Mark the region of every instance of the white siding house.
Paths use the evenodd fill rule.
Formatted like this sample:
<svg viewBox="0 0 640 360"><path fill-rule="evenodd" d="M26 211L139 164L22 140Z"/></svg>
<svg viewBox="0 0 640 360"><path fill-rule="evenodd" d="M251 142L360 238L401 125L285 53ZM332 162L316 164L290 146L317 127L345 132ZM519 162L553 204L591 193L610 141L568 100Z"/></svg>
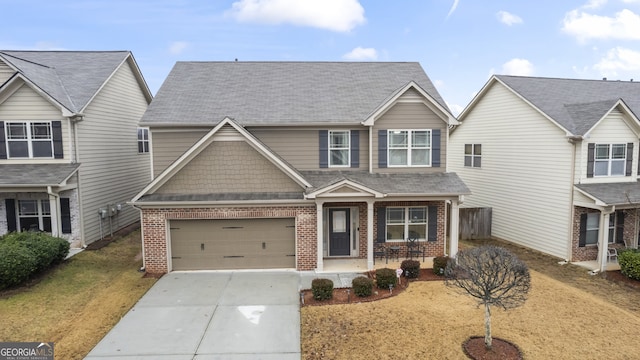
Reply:
<svg viewBox="0 0 640 360"><path fill-rule="evenodd" d="M611 248L637 243L635 210L640 199L633 199L637 187L639 122L629 107L640 105L633 102L640 94L640 84L635 83L501 76L493 76L459 117L460 125L451 132L449 146L450 169L460 175L473 194L465 198L464 207L492 207L492 235L570 261L600 260L607 251L607 242ZM595 148L603 157L608 143L610 154L615 151L617 158L595 160ZM617 199L601 199L603 192L621 197L631 194L629 199L623 203ZM589 218L589 234L586 233L585 218ZM608 173L593 174L605 168L610 169ZM606 268L606 261L600 261L600 269ZM598 212L599 218L592 217L591 212ZM596 244L602 244L600 256Z"/></svg>
<svg viewBox="0 0 640 360"><path fill-rule="evenodd" d="M125 203L150 180L150 153L138 151L138 123L152 98L149 90L131 53L126 51L100 52L48 51L0 51L0 218L0 235L8 232L38 229L67 238L75 247L84 246L139 220L138 211ZM99 215L101 209L114 211Z"/></svg>

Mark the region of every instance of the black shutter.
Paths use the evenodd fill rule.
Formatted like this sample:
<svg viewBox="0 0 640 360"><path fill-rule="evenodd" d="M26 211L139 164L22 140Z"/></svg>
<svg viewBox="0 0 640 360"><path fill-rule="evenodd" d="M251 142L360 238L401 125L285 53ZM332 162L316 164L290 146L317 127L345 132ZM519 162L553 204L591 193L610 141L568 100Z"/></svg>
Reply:
<svg viewBox="0 0 640 360"><path fill-rule="evenodd" d="M430 241L437 241L437 224L438 216L437 212L438 208L437 206L428 206L428 215L427 213L428 219L427 240Z"/></svg>
<svg viewBox="0 0 640 360"><path fill-rule="evenodd" d="M441 130L439 129L434 129L432 132L432 167L440 167L441 163L440 161L441 155Z"/></svg>
<svg viewBox="0 0 640 360"><path fill-rule="evenodd" d="M580 217L579 241L579 247L584 247L586 244L587 223L587 214L581 214Z"/></svg>
<svg viewBox="0 0 640 360"><path fill-rule="evenodd" d="M386 242L386 208L384 207L381 207L377 208L377 242Z"/></svg>
<svg viewBox="0 0 640 360"><path fill-rule="evenodd" d="M359 166L359 130L351 130L350 132L351 142L350 147L351 145L351 168L358 168Z"/></svg>
<svg viewBox="0 0 640 360"><path fill-rule="evenodd" d="M594 169L595 149L595 144L589 142L588 147L587 170L587 177L590 178L594 176Z"/></svg>
<svg viewBox="0 0 640 360"><path fill-rule="evenodd" d="M625 176L631 176L632 172L632 168L633 150L633 143L629 143L627 144L626 161L626 171Z"/></svg>
<svg viewBox="0 0 640 360"><path fill-rule="evenodd" d="M387 139L387 130L379 130L378 133L378 164L379 168L386 168L387 166L387 148L388 144Z"/></svg>
<svg viewBox="0 0 640 360"><path fill-rule="evenodd" d="M16 211L15 200L16 199L5 199L5 207L7 224L7 228L8 232L13 232L17 231Z"/></svg>
<svg viewBox="0 0 640 360"><path fill-rule="evenodd" d="M53 148L54 152L54 158L58 159L62 159L64 157L63 152L62 132L61 125L61 121L52 121L51 125L52 127Z"/></svg>
<svg viewBox="0 0 640 360"><path fill-rule="evenodd" d="M328 166L328 130L320 130L319 133L319 167L322 168L327 168Z"/></svg>
<svg viewBox="0 0 640 360"><path fill-rule="evenodd" d="M624 221L625 215L624 211L616 211L615 219L616 223L615 225L616 227L616 232L615 239L617 243L624 243Z"/></svg>
<svg viewBox="0 0 640 360"><path fill-rule="evenodd" d="M0 121L0 159L7 159L6 141L4 123L3 121Z"/></svg>
<svg viewBox="0 0 640 360"><path fill-rule="evenodd" d="M67 234L71 234L71 221L70 206L70 202L69 198L60 198L61 220L61 229L62 233Z"/></svg>

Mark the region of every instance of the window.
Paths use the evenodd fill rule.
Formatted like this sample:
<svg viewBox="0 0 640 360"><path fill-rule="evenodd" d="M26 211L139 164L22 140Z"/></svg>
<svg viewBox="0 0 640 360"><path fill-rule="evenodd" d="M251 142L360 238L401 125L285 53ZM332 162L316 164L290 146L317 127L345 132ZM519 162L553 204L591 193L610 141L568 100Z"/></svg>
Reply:
<svg viewBox="0 0 640 360"><path fill-rule="evenodd" d="M626 171L626 154L627 144L596 144L595 147L594 176L614 176L619 175L624 176Z"/></svg>
<svg viewBox="0 0 640 360"><path fill-rule="evenodd" d="M389 207L386 211L386 232L387 230L386 239L388 241L404 241L409 236L424 240L427 235L427 207Z"/></svg>
<svg viewBox="0 0 640 360"><path fill-rule="evenodd" d="M350 167L350 131L346 130L347 131L329 131L329 144L328 148L329 154L329 167Z"/></svg>
<svg viewBox="0 0 640 360"><path fill-rule="evenodd" d="M600 213L587 213L586 231L586 235L585 244L589 245L593 245L597 244L598 240L599 220Z"/></svg>
<svg viewBox="0 0 640 360"><path fill-rule="evenodd" d="M481 144L465 144L464 165L466 167L481 167Z"/></svg>
<svg viewBox="0 0 640 360"><path fill-rule="evenodd" d="M34 230L40 230L48 232L51 232L51 222L50 205L49 200L18 200L18 213L20 229L23 231Z"/></svg>
<svg viewBox="0 0 640 360"><path fill-rule="evenodd" d="M8 157L11 158L53 158L53 144L51 122L6 122L7 149Z"/></svg>
<svg viewBox="0 0 640 360"><path fill-rule="evenodd" d="M431 166L431 130L389 130L388 135L388 152L389 166Z"/></svg>
<svg viewBox="0 0 640 360"><path fill-rule="evenodd" d="M146 128L138 128L137 131L138 153L149 153L149 130Z"/></svg>

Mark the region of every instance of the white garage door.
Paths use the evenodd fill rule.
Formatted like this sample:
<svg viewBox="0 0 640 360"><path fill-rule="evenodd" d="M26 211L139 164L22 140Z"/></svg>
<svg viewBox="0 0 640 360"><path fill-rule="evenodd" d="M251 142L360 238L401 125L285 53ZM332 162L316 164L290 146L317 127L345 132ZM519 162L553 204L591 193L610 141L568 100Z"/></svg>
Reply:
<svg viewBox="0 0 640 360"><path fill-rule="evenodd" d="M179 270L255 269L280 268L295 268L295 219L291 218L283 219L245 219L223 220L170 220L172 270Z"/></svg>

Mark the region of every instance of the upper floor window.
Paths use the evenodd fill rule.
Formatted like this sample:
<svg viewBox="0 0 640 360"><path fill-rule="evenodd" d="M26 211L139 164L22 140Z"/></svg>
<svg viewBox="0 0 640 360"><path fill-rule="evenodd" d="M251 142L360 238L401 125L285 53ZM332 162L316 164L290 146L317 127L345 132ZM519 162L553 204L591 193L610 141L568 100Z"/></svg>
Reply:
<svg viewBox="0 0 640 360"><path fill-rule="evenodd" d="M6 129L7 153L9 158L53 158L53 143L51 122L7 122L5 125Z"/></svg>
<svg viewBox="0 0 640 360"><path fill-rule="evenodd" d="M431 166L431 130L388 130L388 166Z"/></svg>
<svg viewBox="0 0 640 360"><path fill-rule="evenodd" d="M466 167L481 167L481 144L465 144L464 165Z"/></svg>
<svg viewBox="0 0 640 360"><path fill-rule="evenodd" d="M329 167L350 167L350 130L338 131L333 131L329 131Z"/></svg>
<svg viewBox="0 0 640 360"><path fill-rule="evenodd" d="M613 176L617 175L624 176L626 172L626 156L627 144L595 144L594 176Z"/></svg>
<svg viewBox="0 0 640 360"><path fill-rule="evenodd" d="M138 127L137 132L138 153L148 153L149 151L149 129L145 128L139 128Z"/></svg>

